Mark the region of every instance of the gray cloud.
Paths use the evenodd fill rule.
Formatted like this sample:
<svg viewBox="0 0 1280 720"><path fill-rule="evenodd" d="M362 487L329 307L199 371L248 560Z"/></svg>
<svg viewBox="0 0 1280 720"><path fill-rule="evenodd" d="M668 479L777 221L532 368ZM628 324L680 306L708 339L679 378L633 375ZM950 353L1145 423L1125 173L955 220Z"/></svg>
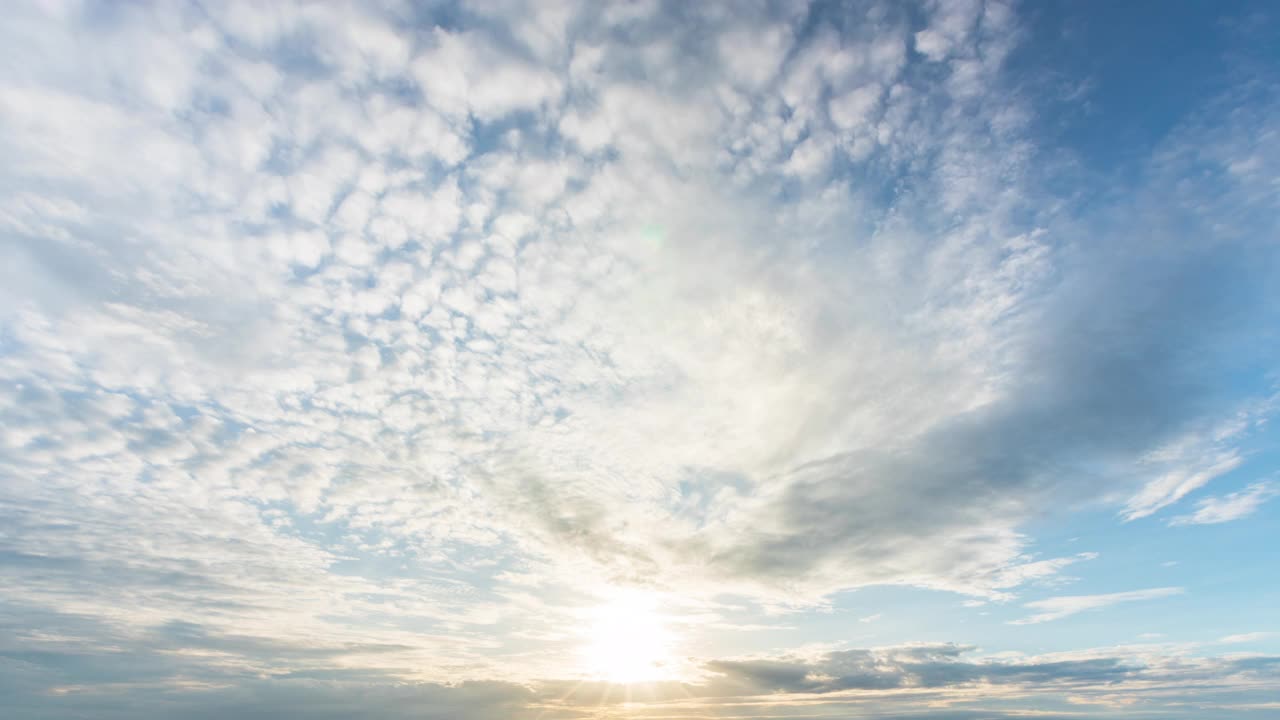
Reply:
<svg viewBox="0 0 1280 720"><path fill-rule="evenodd" d="M952 645L899 648L879 651L855 650L831 652L814 661L747 660L743 661L713 661L707 668L723 675L724 679L711 683L710 688L732 688L734 695L780 692L805 693L825 693L856 689L875 690L898 688L942 688L973 683L994 684L1102 684L1124 680L1139 672L1140 668L1126 665L1116 657L1048 662L975 662L962 659L961 655L973 649Z"/></svg>

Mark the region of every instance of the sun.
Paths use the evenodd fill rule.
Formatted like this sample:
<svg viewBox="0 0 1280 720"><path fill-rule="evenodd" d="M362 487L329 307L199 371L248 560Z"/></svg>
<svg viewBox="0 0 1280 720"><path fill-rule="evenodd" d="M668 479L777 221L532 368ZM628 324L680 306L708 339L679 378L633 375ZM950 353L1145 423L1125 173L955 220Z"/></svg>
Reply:
<svg viewBox="0 0 1280 720"><path fill-rule="evenodd" d="M675 670L673 652L674 639L667 621L659 610L657 597L637 592L620 593L587 613L586 639L581 649L581 661L586 672L597 679L613 683L641 683L669 679Z"/></svg>

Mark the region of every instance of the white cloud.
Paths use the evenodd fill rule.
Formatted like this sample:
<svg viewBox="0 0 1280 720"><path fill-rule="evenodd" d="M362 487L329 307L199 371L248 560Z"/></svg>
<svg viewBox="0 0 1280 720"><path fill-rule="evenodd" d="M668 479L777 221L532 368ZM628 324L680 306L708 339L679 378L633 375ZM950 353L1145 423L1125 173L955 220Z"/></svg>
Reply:
<svg viewBox="0 0 1280 720"><path fill-rule="evenodd" d="M682 608L722 610L727 596L756 613L826 606L837 591L884 583L961 593L972 602L1006 601L1096 554L1032 554L1027 522L1090 498L1131 496L1127 517L1153 514L1243 462L1238 434L1206 432L1241 399L1217 388L1216 330L1250 323L1219 311L1218 280L1179 233L1152 239L1144 207L1109 206L1103 219L1074 220L1052 188L1075 179L1036 147L1034 102L1004 76L1001 61L1018 29L999 4L938 3L909 18L890 2L847 22L794 8L658 4L492 6L462 10L442 28L406 8L219 4L198 8L16 8L0 32L11 62L0 80L0 214L7 256L0 273L0 510L5 602L104 649L156 643L207 681L361 671L391 683L562 680L574 606L597 599L603 585L645 585ZM1234 178L1265 178L1275 159L1193 126L1177 146L1202 147ZM1032 623L1175 588L1031 602ZM1172 151L1144 171L1154 179L1115 195L1164 199L1164 178L1184 176ZM1241 208L1212 205L1186 221L1186 237L1210 236ZM511 716L524 688L457 685ZM1206 518L1245 511L1236 495L1205 502ZM892 663L950 662L937 650L892 654ZM1245 195L1244 209L1269 218L1271 195ZM1228 238L1213 256L1242 255ZM1132 496L1135 470L1150 484Z"/></svg>
<svg viewBox="0 0 1280 720"><path fill-rule="evenodd" d="M1196 510L1192 514L1176 516L1169 521L1171 525L1215 524L1233 521L1249 516L1266 501L1280 494L1273 482L1254 483L1243 490L1223 496L1206 498L1197 502Z"/></svg>
<svg viewBox="0 0 1280 720"><path fill-rule="evenodd" d="M1124 514L1125 520L1134 520L1151 515L1159 510L1172 504L1218 477L1235 469L1241 465L1243 458L1232 449L1198 462L1190 468L1180 468L1172 470L1150 481L1127 504Z"/></svg>
<svg viewBox="0 0 1280 720"><path fill-rule="evenodd" d="M1252 633L1235 634L1222 637L1216 642L1227 644L1251 643L1266 639L1275 636L1277 633L1269 632L1250 632Z"/></svg>
<svg viewBox="0 0 1280 720"><path fill-rule="evenodd" d="M1086 611L1098 609L1122 603L1151 600L1183 594L1185 590L1179 587L1164 587L1106 594L1071 596L1062 596L1026 603L1025 607L1035 610L1042 611L1027 617L1012 621L1011 624L1035 624L1059 619Z"/></svg>
<svg viewBox="0 0 1280 720"><path fill-rule="evenodd" d="M447 117L463 120L470 114L481 120L495 120L516 111L535 111L556 100L562 91L562 82L555 74L499 50L487 35L479 33L455 33L437 27L432 34L433 46L412 61L412 69L414 76L423 89L429 104Z"/></svg>

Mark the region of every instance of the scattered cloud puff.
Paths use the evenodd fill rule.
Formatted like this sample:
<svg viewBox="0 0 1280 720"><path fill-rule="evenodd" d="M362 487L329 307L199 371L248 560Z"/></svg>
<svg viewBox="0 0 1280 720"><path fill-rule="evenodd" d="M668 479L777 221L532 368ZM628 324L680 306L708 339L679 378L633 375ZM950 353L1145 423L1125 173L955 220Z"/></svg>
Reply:
<svg viewBox="0 0 1280 720"><path fill-rule="evenodd" d="M1277 319L1276 253L1277 99L1262 75L1192 109L1121 172L1098 174L1055 138L1038 79L1013 71L1031 26L1011 2L503 3L38 3L13 6L0 30L0 491L0 687L28 716L186 717L297 713L346 717L371 704L382 717L514 717L531 708L581 718L585 700L560 701L588 672L574 665L584 609L618 588L643 588L714 630L775 628L761 617L828 608L841 593L871 585L934 590L998 608L1100 555L1033 550L1035 522L1100 507L1133 521L1163 512L1244 465L1274 410L1274 347L1253 340ZM1272 659L973 659L967 645L731 655L709 641L675 702L776 694L847 699L854 693L916 693L905 714L956 701L955 718L1018 712L1014 689L1048 689L1106 705L1109 686L1219 679L1262 693ZM1032 600L1020 625L1182 592L1169 587ZM1201 502L1173 525L1243 518L1274 492L1263 484ZM966 687L1010 688L1007 709L962 708Z"/></svg>

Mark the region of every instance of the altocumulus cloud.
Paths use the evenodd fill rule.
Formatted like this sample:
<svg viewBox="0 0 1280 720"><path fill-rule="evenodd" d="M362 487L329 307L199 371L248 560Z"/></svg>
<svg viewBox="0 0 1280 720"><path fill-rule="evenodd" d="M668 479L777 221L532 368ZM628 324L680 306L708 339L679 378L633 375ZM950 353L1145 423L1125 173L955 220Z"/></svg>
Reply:
<svg viewBox="0 0 1280 720"><path fill-rule="evenodd" d="M1280 684L1274 655L1220 656L1194 643L992 655L971 645L893 642L741 646L706 633L790 631L849 591L876 586L934 590L976 606L1027 608L1008 622L1030 624L1183 594L1182 586L1131 585L1029 600L1024 596L1102 560L1092 549L1038 550L1027 528L1035 520L1096 511L1132 528L1246 466L1274 411L1275 328L1280 111L1273 69L1243 57L1216 94L1201 98L1114 175L1099 170L1048 127L1056 107L1089 91L1034 63L1034 12L998 1L908 3L21 3L0 23L0 424L0 690L22 717L602 717L620 702L651 702L650 717L854 716L1002 717L1033 709L1066 717L1138 706L1172 718L1261 709ZM666 657L671 676L643 688L616 689L579 663L583 617L619 589L661 597L668 624L699 640ZM1276 490L1267 482L1212 497L1151 527L1246 522ZM866 633L906 613L862 613Z"/></svg>

